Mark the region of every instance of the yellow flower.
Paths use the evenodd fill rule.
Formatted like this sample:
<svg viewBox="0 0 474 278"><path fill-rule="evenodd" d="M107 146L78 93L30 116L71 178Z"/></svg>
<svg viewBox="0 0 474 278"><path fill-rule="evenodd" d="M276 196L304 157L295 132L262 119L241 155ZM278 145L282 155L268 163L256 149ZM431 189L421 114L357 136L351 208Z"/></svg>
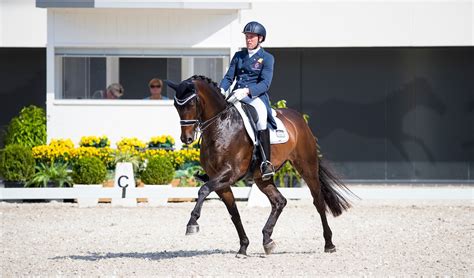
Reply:
<svg viewBox="0 0 474 278"><path fill-rule="evenodd" d="M135 138L124 138L118 142L117 141L117 146L119 150L129 150L133 148L138 149L142 149L146 147L146 144L138 139L138 138L133 137Z"/></svg>

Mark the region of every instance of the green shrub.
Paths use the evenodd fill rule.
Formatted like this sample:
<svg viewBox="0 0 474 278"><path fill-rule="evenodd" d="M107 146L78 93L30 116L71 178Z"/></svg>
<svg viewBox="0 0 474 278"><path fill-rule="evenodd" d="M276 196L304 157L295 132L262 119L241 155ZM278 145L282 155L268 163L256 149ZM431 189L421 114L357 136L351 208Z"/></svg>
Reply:
<svg viewBox="0 0 474 278"><path fill-rule="evenodd" d="M11 144L1 151L0 156L0 175L7 181L16 181L25 182L29 180L33 175L35 171L35 161L32 155L30 148L23 146L15 144Z"/></svg>
<svg viewBox="0 0 474 278"><path fill-rule="evenodd" d="M107 173L106 167L104 163L100 159L96 157L85 157L78 160L73 166L73 170L72 177L75 184L101 184L105 180Z"/></svg>
<svg viewBox="0 0 474 278"><path fill-rule="evenodd" d="M12 144L17 144L29 147L32 147L40 145L44 145L46 142L46 117L44 109L38 107L31 105L33 106L24 107L20 112L18 116L13 118L9 123L5 137L5 145Z"/></svg>
<svg viewBox="0 0 474 278"><path fill-rule="evenodd" d="M172 163L168 157L158 156L152 156L148 161L145 170L141 174L141 180L146 184L158 184L156 185L165 184L169 184L173 178L175 173L175 170Z"/></svg>

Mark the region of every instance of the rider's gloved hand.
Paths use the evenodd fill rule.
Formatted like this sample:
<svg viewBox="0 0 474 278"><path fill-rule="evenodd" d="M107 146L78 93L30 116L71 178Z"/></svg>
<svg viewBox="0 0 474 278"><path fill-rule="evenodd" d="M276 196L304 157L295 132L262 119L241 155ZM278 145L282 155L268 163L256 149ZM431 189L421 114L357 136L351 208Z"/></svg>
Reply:
<svg viewBox="0 0 474 278"><path fill-rule="evenodd" d="M249 89L247 88L240 88L242 89L237 89L234 91L234 95L239 101L241 100L249 95Z"/></svg>

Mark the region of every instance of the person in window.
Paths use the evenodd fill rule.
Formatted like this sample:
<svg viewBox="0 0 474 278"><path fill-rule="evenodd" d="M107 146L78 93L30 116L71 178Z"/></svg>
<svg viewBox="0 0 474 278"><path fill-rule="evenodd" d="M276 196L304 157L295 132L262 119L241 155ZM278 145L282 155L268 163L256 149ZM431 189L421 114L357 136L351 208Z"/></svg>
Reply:
<svg viewBox="0 0 474 278"><path fill-rule="evenodd" d="M161 79L157 78L154 78L149 81L149 84L150 96L149 96L144 99L159 100L166 100L169 98L163 95L162 96L162 91L163 83Z"/></svg>
<svg viewBox="0 0 474 278"><path fill-rule="evenodd" d="M104 93L104 90L99 90L95 91L91 97L93 99L118 99L122 97L124 93L124 91L123 86L118 83L111 83L107 88Z"/></svg>
<svg viewBox="0 0 474 278"><path fill-rule="evenodd" d="M266 30L262 24L253 21L246 24L243 31L245 35L246 49L236 52L232 59L228 70L220 84L221 91L226 97L230 94L229 90L232 83L236 80L236 83L233 89L233 95L227 100L231 102L240 101L249 104L255 108L258 114L257 131L262 157L262 163L260 166L263 180L269 180L274 174L274 169L270 159L270 142L268 125L276 129L276 123L272 116L268 92L272 81L274 64L274 57L260 46L265 41L266 35Z"/></svg>

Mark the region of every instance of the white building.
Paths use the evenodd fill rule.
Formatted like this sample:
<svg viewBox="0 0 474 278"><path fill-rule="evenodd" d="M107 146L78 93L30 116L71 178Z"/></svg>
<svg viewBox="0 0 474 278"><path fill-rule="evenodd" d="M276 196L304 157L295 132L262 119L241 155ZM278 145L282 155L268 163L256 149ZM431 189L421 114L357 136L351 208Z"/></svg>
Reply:
<svg viewBox="0 0 474 278"><path fill-rule="evenodd" d="M231 56L244 45L242 29L246 22L257 20L266 26L268 35L264 47L276 57L275 75L271 95L273 100L284 98L293 107L311 116L310 123L327 155L345 175L352 179L387 180L472 180L473 165L472 128L472 78L463 78L473 71L473 1L452 0L410 1L406 0L376 1L347 0L343 1L201 1L51 0L3 0L0 4L0 59L5 59L13 49L45 48L46 66L46 104L48 119L48 138L70 138L77 142L84 135L107 135L114 142L123 137L137 137L145 141L154 135L171 134L179 141L179 119L172 102L143 100L148 95L147 82L154 76L179 81L195 74L203 74L219 82L226 70ZM120 82L125 88L125 100L93 100L94 93L113 82ZM450 133L462 139L452 141L442 131L452 127ZM458 103L448 98L456 90ZM404 91L413 93L408 97L402 97ZM452 79L447 67L453 68ZM442 151L447 144L453 149ZM411 107L400 102L413 102Z"/></svg>

